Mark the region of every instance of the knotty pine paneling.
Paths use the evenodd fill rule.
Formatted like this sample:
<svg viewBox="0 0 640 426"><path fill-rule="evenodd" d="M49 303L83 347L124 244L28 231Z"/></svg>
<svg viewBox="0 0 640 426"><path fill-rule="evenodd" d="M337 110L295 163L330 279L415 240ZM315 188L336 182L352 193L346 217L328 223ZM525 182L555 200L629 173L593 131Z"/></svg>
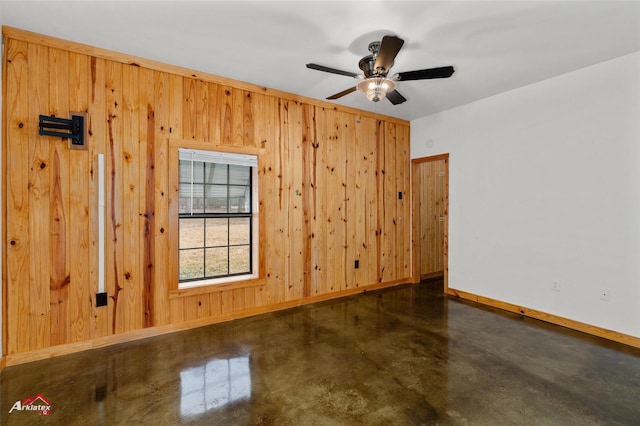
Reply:
<svg viewBox="0 0 640 426"><path fill-rule="evenodd" d="M49 153L50 145L48 139L39 138L34 135L29 135L29 146L28 150L29 165L28 182L30 194L29 209L29 234L39 244L29 244L29 256L32 260L29 265L29 296L30 315L28 319L30 324L29 348L33 350L49 346L51 321L50 308L50 294L45 287L38 283L48 282L50 278L50 267L49 220L50 195L49 160ZM48 78L29 79L29 110L48 110ZM28 63L29 74L41 69L48 69L48 49L35 45L28 45L28 55L30 59Z"/></svg>
<svg viewBox="0 0 640 426"><path fill-rule="evenodd" d="M154 141L156 132L155 111L155 76L153 71L139 68L138 81L140 89L138 93L138 154L137 169L146 171L138 175L136 181L132 180L132 184L136 184L141 188L138 192L138 204L140 212L134 217L138 222L137 230L140 247L138 254L137 276L141 287L138 299L134 299L133 304L137 306L142 306L142 314L135 317L141 327L148 327L153 325L153 318L155 310L153 302L154 290L153 280L154 276L154 257L157 237L153 225L155 206L155 163L154 145L148 141ZM162 144L158 144L158 149L161 153Z"/></svg>
<svg viewBox="0 0 640 426"><path fill-rule="evenodd" d="M396 186L396 194L402 193L402 199L397 199L396 204L396 219L397 225L395 251L398 257L396 263L397 267L396 276L401 277L406 277L411 275L412 264L411 253L411 244L407 243L411 238L411 215L412 207L411 203L410 172L410 166L406 164L406 159L410 157L410 131L409 127L395 125L396 131L396 162L395 166Z"/></svg>
<svg viewBox="0 0 640 426"><path fill-rule="evenodd" d="M125 246L123 223L123 152L124 147L123 118L123 90L129 90L122 87L122 68L127 65L111 61L106 63L105 85L106 89L106 114L107 128L105 154L105 201L106 205L105 220L105 289L108 294L108 306L109 334L118 334L124 332L125 317L132 315L127 312L122 296L126 297L124 282L126 272L123 267ZM134 238L130 234L127 239Z"/></svg>
<svg viewBox="0 0 640 426"><path fill-rule="evenodd" d="M3 200L5 315L5 355L17 355L59 346L141 331L148 328L210 323L244 313L259 312L340 295L376 285L390 285L410 279L409 123L354 111L340 110L328 104L277 96L230 81L192 76L136 65L85 49L73 50L73 43L57 44L44 38L21 40L15 29L6 40L6 78ZM177 214L177 203L172 203L171 160L171 141L189 141L210 150L218 146L258 154L259 270L263 285L181 295L175 294L177 272L176 231L171 224ZM66 140L38 136L38 114L68 117L70 111L86 112L89 150L69 150ZM105 265L108 306L95 307L95 296L98 289L98 197L97 154L105 154Z"/></svg>
<svg viewBox="0 0 640 426"><path fill-rule="evenodd" d="M377 254L377 225L378 209L376 180L377 172L377 146L375 138L371 137L376 128L375 119L368 117L361 117L357 135L360 148L356 157L360 159L359 163L361 172L360 190L364 205L362 210L357 210L356 214L360 215L361 236L357 244L360 251L360 263L362 271L362 285L367 285L378 281Z"/></svg>
<svg viewBox="0 0 640 426"><path fill-rule="evenodd" d="M169 308L169 301L165 296L171 286L170 277L177 275L177 265L173 262L167 262L166 256L170 249L169 232L169 216L172 212L169 207L169 180L166 172L169 168L168 155L168 140L170 133L170 76L166 73L153 71L153 88L149 87L147 110L148 121L147 142L147 169L152 162L154 170L162 170L163 173L154 174L152 182L154 187L153 194L147 192L146 201L150 210L147 214L145 225L151 220L149 232L153 232L153 241L145 242L150 254L143 264L152 265L149 274L145 283L145 291L144 308L149 312L145 319L145 326L158 325L164 325L170 323ZM153 201L153 207L150 206L149 198Z"/></svg>
<svg viewBox="0 0 640 426"><path fill-rule="evenodd" d="M69 321L68 312L74 300L70 296L70 289L76 285L71 283L69 270L70 254L70 232L71 228L70 219L70 150L62 143L50 143L49 159L50 183L49 228L50 238L50 263L51 267L50 280L51 344L55 345L69 342L72 338L68 335ZM69 111L69 52L50 48L49 53L49 115L62 116L63 112Z"/></svg>
<svg viewBox="0 0 640 426"><path fill-rule="evenodd" d="M88 302L91 308L90 322L91 326L91 337L96 338L107 336L111 334L108 326L110 309L106 308L97 309L95 305L95 294L98 290L98 270L99 266L98 245L98 166L97 153L106 153L107 148L107 122L104 118L106 114L106 61L100 58L90 57L89 62L89 106L88 123L84 123L88 126L88 141L91 171L89 177L89 222L88 227L91 243L89 254L90 270L89 281L84 285L90 288ZM105 211L105 222L108 217ZM104 179L106 184L107 176L105 175ZM105 169L107 164L105 155Z"/></svg>
<svg viewBox="0 0 640 426"><path fill-rule="evenodd" d="M87 178L91 172L91 162L84 150L69 150L70 171L69 178L69 195L70 199L69 222L69 276L75 278L70 284L68 319L69 334L68 342L79 342L86 341L90 336L90 315L91 306L88 302L91 297L89 286L82 284L88 282L90 273L90 232L89 228L90 182ZM89 74L86 72L89 66L89 58L85 55L70 53L69 58L69 110L86 113L89 106ZM75 223L81 223L86 225L75 227Z"/></svg>
<svg viewBox="0 0 640 426"><path fill-rule="evenodd" d="M31 329L31 316L40 312L34 312L37 307L30 297L35 289L31 287L31 252L30 211L29 176L27 171L31 165L29 159L30 135L24 129L34 125L30 123L30 106L29 97L20 94L29 84L28 44L22 42L6 43L6 57L11 65L5 67L6 91L6 116L4 122L6 127L7 139L13 141L11 148L3 144L4 173L4 183L6 203L3 216L6 224L3 228L6 235L7 248L4 252L3 283L6 287L3 292L6 296L4 313L13 321L2 321L6 331L4 348L17 352L25 352L30 350L30 336L24 332ZM48 346L50 339L50 318L45 318L46 336L42 336ZM38 288L43 298L50 296L50 290ZM49 222L48 217L44 217L42 227L48 229ZM48 161L49 155L48 146L42 156ZM50 317L50 311L48 305L44 315ZM47 287L51 274L47 274L45 283ZM44 162L36 166L46 168L48 164ZM49 207L48 201L45 207L48 215ZM49 266L48 257L44 262ZM46 88L48 98L48 84Z"/></svg>

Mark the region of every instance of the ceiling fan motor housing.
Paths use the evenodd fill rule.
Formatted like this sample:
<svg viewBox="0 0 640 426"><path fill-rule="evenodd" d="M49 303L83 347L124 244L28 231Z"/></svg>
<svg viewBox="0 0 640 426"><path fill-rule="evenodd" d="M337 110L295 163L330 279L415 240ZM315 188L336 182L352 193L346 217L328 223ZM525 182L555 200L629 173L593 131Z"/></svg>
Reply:
<svg viewBox="0 0 640 426"><path fill-rule="evenodd" d="M363 58L359 61L359 66L362 71L363 71L365 79L371 77L375 75L374 69L375 65L375 58L372 54Z"/></svg>
<svg viewBox="0 0 640 426"><path fill-rule="evenodd" d="M380 69L376 69L375 66L381 44L380 40L369 43L368 49L372 54L362 58L359 62L359 68L363 71L365 79L374 76L387 76L388 71L381 67Z"/></svg>

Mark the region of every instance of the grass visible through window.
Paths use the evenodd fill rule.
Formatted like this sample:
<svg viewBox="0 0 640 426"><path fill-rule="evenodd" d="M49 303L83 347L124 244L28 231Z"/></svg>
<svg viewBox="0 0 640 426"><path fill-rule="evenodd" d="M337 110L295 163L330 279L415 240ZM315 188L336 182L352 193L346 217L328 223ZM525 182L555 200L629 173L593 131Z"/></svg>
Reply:
<svg viewBox="0 0 640 426"><path fill-rule="evenodd" d="M190 219L182 218L180 222L180 280L186 280L207 277L213 277L245 273L249 273L251 269L250 242L250 218L205 218Z"/></svg>

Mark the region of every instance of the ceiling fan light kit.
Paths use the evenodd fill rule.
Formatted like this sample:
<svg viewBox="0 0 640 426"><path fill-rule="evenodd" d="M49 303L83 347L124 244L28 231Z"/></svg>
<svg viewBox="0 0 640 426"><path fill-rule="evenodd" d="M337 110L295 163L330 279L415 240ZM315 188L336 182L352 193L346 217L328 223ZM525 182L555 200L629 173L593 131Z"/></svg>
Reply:
<svg viewBox="0 0 640 426"><path fill-rule="evenodd" d="M371 54L362 58L359 62L359 68L363 71L363 76L354 73L312 63L306 64L307 68L350 77L363 79L356 85L326 98L332 101L357 90L365 95L371 102L377 102L384 98L388 99L392 104L397 105L406 101L405 97L396 89L397 85L396 81L420 80L442 78L449 78L454 72L454 68L449 66L411 71L399 73L390 78L386 77L405 41L395 36L384 36L381 41L375 41L369 44L368 48Z"/></svg>
<svg viewBox="0 0 640 426"><path fill-rule="evenodd" d="M387 93L396 89L397 84L392 80L385 77L373 77L360 81L357 86L357 90L365 94L368 99L373 102L377 102L387 97Z"/></svg>

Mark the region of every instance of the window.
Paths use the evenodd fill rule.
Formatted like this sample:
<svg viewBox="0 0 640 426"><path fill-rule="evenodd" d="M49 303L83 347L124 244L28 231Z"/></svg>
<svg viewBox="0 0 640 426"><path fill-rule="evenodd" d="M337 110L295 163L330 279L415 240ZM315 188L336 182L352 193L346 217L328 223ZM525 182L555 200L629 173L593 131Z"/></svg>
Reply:
<svg viewBox="0 0 640 426"><path fill-rule="evenodd" d="M179 149L179 193L178 197L179 229L179 287L226 282L255 276L256 253L254 241L254 214L257 210L255 196L257 170L257 157L252 155L235 154L189 149Z"/></svg>

